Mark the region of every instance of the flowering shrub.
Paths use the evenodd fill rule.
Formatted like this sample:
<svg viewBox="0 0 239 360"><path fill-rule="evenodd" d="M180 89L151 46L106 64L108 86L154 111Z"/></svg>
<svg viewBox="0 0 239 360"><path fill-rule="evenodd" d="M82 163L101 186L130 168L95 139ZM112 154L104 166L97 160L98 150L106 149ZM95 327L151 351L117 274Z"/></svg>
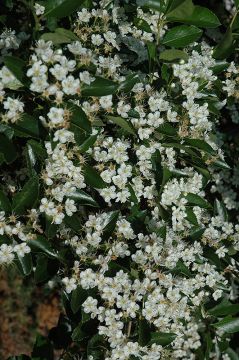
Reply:
<svg viewBox="0 0 239 360"><path fill-rule="evenodd" d="M34 276L36 284L44 284L61 289L65 313L46 340L38 336L31 359L53 359L53 348L63 349L62 359L114 360L139 359L147 360L170 359L238 359L232 338L239 328L237 296L239 235L237 190L238 184L237 155L232 151L231 140L223 131L222 122L227 118L237 122L239 68L233 59L239 25L235 4L232 21L217 43L208 34L220 25L217 16L209 9L193 4L191 0L84 1L76 0L48 0L37 3L22 1L14 10L20 14L32 13L30 30L16 20L15 30L4 30L0 37L1 58L0 81L1 122L0 127L0 159L2 166L0 200L0 266L15 265L24 276ZM10 8L9 1L5 1L5 9Z"/></svg>

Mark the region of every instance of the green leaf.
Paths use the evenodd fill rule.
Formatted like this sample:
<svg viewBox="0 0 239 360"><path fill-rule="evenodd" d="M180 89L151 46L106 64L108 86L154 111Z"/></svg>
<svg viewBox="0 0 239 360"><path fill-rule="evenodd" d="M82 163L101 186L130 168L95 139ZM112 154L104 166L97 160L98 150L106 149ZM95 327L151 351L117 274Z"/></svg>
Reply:
<svg viewBox="0 0 239 360"><path fill-rule="evenodd" d="M118 89L118 84L115 82L111 80L105 79L100 77L96 77L96 79L89 85L84 86L81 91L82 96L96 96L98 97L103 96L115 94Z"/></svg>
<svg viewBox="0 0 239 360"><path fill-rule="evenodd" d="M47 0L45 4L45 12L44 16L48 17L52 17L61 18L71 15L74 12L83 4L84 0Z"/></svg>
<svg viewBox="0 0 239 360"><path fill-rule="evenodd" d="M188 18L188 17L192 16L194 10L194 6L192 2L192 0L171 0L173 1L169 1L170 6L169 4L166 14L166 19L170 21L178 21L183 22L183 20Z"/></svg>
<svg viewBox="0 0 239 360"><path fill-rule="evenodd" d="M187 216L186 219L191 223L196 226L198 226L198 223L197 218L192 209L193 208L186 208L186 212Z"/></svg>
<svg viewBox="0 0 239 360"><path fill-rule="evenodd" d="M39 131L38 120L34 118L34 117L26 113L22 115L20 119L16 124L12 125L12 127L14 130L15 135L19 137L31 137L38 138L39 136Z"/></svg>
<svg viewBox="0 0 239 360"><path fill-rule="evenodd" d="M33 252L41 252L51 257L56 258L58 257L57 253L55 251L52 247L50 242L45 237L41 235L37 235L37 237L33 240L28 241L28 243L31 248Z"/></svg>
<svg viewBox="0 0 239 360"><path fill-rule="evenodd" d="M222 331L225 333L235 333L239 332L239 318L233 318L229 317L222 320L217 323L213 324L213 326Z"/></svg>
<svg viewBox="0 0 239 360"><path fill-rule="evenodd" d="M58 270L59 270L59 262L55 259L49 259L45 254L41 253L37 255L37 259L36 268L34 272L34 279L36 284L43 283L51 279L56 275Z"/></svg>
<svg viewBox="0 0 239 360"><path fill-rule="evenodd" d="M230 360L239 360L239 355L231 348L229 348L226 350L226 354L228 354L230 358Z"/></svg>
<svg viewBox="0 0 239 360"><path fill-rule="evenodd" d="M135 135L135 131L131 123L125 119L119 116L115 117L116 116L107 116L107 119L111 121L115 124L119 126L123 129L128 133Z"/></svg>
<svg viewBox="0 0 239 360"><path fill-rule="evenodd" d="M207 208L207 209L211 207L211 205L204 199L200 196L196 194L191 193L187 193L187 194L188 195L184 196L190 204L192 204L203 208Z"/></svg>
<svg viewBox="0 0 239 360"><path fill-rule="evenodd" d="M194 9L192 15L187 18L181 19L182 22L200 27L205 28L215 28L221 25L219 20L215 14L210 10L207 8L199 6L194 6Z"/></svg>
<svg viewBox="0 0 239 360"><path fill-rule="evenodd" d="M165 346L169 345L171 342L175 340L176 336L176 334L172 333L156 332L155 333L151 333L151 339L150 344L155 344Z"/></svg>
<svg viewBox="0 0 239 360"><path fill-rule="evenodd" d="M198 6L194 6L191 0L179 1L181 0L172 0L171 5L167 11L166 18L167 20L185 23L201 27L210 28L214 28L219 26L220 22L215 14L211 11L205 7Z"/></svg>
<svg viewBox="0 0 239 360"><path fill-rule="evenodd" d="M14 196L13 201L13 212L17 214L18 215L22 215L28 209L32 208L35 204L38 198L39 186L38 176L34 176L26 182L21 191Z"/></svg>
<svg viewBox="0 0 239 360"><path fill-rule="evenodd" d="M72 340L75 342L81 342L81 341L89 336L87 333L82 330L82 324L80 323L74 330L72 334Z"/></svg>
<svg viewBox="0 0 239 360"><path fill-rule="evenodd" d="M159 133L165 134L171 136L177 135L177 131L172 125L168 123L165 123L161 125L156 129Z"/></svg>
<svg viewBox="0 0 239 360"><path fill-rule="evenodd" d="M93 146L97 139L97 135L90 135L86 140L82 142L82 143L78 141L80 139L76 136L75 135L75 139L78 145L79 145L79 149L81 153L85 153L90 148Z"/></svg>
<svg viewBox="0 0 239 360"><path fill-rule="evenodd" d="M4 60L4 63L7 67L21 84L23 84L25 79L25 73L24 71L25 63L22 59L12 56L5 56L3 60Z"/></svg>
<svg viewBox="0 0 239 360"><path fill-rule="evenodd" d="M196 41L200 38L202 34L202 30L194 26L181 25L173 28L168 31L164 37L162 41L162 44L172 47L178 48L187 46L188 45Z"/></svg>
<svg viewBox="0 0 239 360"><path fill-rule="evenodd" d="M4 135L0 133L0 153L2 153L4 161L8 164L12 163L17 157L17 153L15 147L12 142L12 141L8 140L10 139Z"/></svg>
<svg viewBox="0 0 239 360"><path fill-rule="evenodd" d="M94 168L88 165L84 165L83 169L85 180L85 181L89 186L99 189L107 187L107 185L98 173Z"/></svg>
<svg viewBox="0 0 239 360"><path fill-rule="evenodd" d="M228 170L232 169L231 168L224 160L218 159L214 161L213 164L214 166L220 168Z"/></svg>
<svg viewBox="0 0 239 360"><path fill-rule="evenodd" d="M140 4L141 6L149 8L154 10L161 11L162 9L162 0L144 0L140 2Z"/></svg>
<svg viewBox="0 0 239 360"><path fill-rule="evenodd" d="M217 317L229 315L234 315L238 313L239 311L239 304L233 304L229 301L227 299L223 299L220 304L217 305L208 311L209 314Z"/></svg>
<svg viewBox="0 0 239 360"><path fill-rule="evenodd" d="M17 255L18 260L18 264L17 265L22 274L25 276L29 275L31 272L33 267L32 262L32 257L30 253L27 254L26 253L24 257L21 257Z"/></svg>
<svg viewBox="0 0 239 360"><path fill-rule="evenodd" d="M10 140L12 139L14 134L14 130L8 125L1 123L0 124L0 133L2 133Z"/></svg>
<svg viewBox="0 0 239 360"><path fill-rule="evenodd" d="M119 215L120 212L118 210L116 211L110 212L108 213L108 217L105 222L105 225L103 229L102 239L105 241L109 239L109 238L112 234L115 229L116 225Z"/></svg>
<svg viewBox="0 0 239 360"><path fill-rule="evenodd" d="M168 50L164 50L164 51L160 53L159 59L161 60L168 61L170 62L175 60L182 59L186 61L188 58L188 54L185 52L181 50L174 49L170 49Z"/></svg>
<svg viewBox="0 0 239 360"><path fill-rule="evenodd" d="M73 124L77 127L89 133L91 133L91 124L82 108L74 104L70 103L68 103L68 107L71 113L71 117L70 119L72 124Z"/></svg>
<svg viewBox="0 0 239 360"><path fill-rule="evenodd" d="M76 190L76 191L71 193L68 197L76 201L81 205L86 205L94 207L99 207L98 203L88 194L82 190Z"/></svg>
<svg viewBox="0 0 239 360"><path fill-rule="evenodd" d="M185 139L184 143L193 147L197 149L203 150L204 151L212 155L215 155L216 153L215 151L206 141L198 139L191 139L187 138L189 139Z"/></svg>
<svg viewBox="0 0 239 360"><path fill-rule="evenodd" d="M77 313L80 310L81 306L86 299L87 299L88 295L87 291L80 286L76 286L78 287L72 292L71 297L71 308L73 312L73 313Z"/></svg>
<svg viewBox="0 0 239 360"><path fill-rule="evenodd" d="M151 338L150 333L150 327L149 323L146 319L142 318L143 319L139 319L138 324L138 339L139 345L144 346L146 346L149 342Z"/></svg>
<svg viewBox="0 0 239 360"><path fill-rule="evenodd" d="M215 199L214 206L214 213L215 215L219 215L224 221L228 221L228 216L226 208L223 202L222 202L217 199Z"/></svg>
<svg viewBox="0 0 239 360"><path fill-rule="evenodd" d="M32 356L32 360L53 360L54 358L54 354L53 347L49 340L41 335L38 335L35 343L33 349Z"/></svg>
<svg viewBox="0 0 239 360"><path fill-rule="evenodd" d="M70 216L65 216L64 221L64 222L66 225L77 233L79 233L82 228L82 224L80 218L79 219L78 215L74 214L73 215L69 217Z"/></svg>
<svg viewBox="0 0 239 360"><path fill-rule="evenodd" d="M146 32L151 33L151 28L149 24L144 19L140 18L134 18L134 24L137 28Z"/></svg>
<svg viewBox="0 0 239 360"><path fill-rule="evenodd" d="M120 83L118 87L118 91L121 92L127 93L131 91L131 90L134 86L134 85L140 81L139 76L136 74L129 74L124 81Z"/></svg>
<svg viewBox="0 0 239 360"><path fill-rule="evenodd" d="M55 45L66 43L70 43L72 41L79 41L79 39L72 31L62 28L56 28L54 33L44 33L40 38L46 41L53 41L51 42Z"/></svg>
<svg viewBox="0 0 239 360"><path fill-rule="evenodd" d="M8 198L2 190L0 190L0 210L2 210L6 213L10 213L11 211L11 204Z"/></svg>
<svg viewBox="0 0 239 360"><path fill-rule="evenodd" d="M235 43L232 32L231 27L228 27L227 31L226 32L219 43L217 45L214 50L214 51L213 55L215 59L220 60L226 59L229 55L230 56L233 51L235 47Z"/></svg>

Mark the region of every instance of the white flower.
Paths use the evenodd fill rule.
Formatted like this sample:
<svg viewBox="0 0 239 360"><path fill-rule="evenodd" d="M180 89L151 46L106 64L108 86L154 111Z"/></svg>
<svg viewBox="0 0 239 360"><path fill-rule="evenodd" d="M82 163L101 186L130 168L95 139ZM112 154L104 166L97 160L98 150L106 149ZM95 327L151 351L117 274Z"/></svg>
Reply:
<svg viewBox="0 0 239 360"><path fill-rule="evenodd" d="M35 3L34 6L36 15L38 16L43 15L45 11L45 7L44 6L37 3Z"/></svg>
<svg viewBox="0 0 239 360"><path fill-rule="evenodd" d="M6 244L2 244L0 247L0 265L5 263L7 264L11 263L14 259L14 257L13 250L14 250L12 246Z"/></svg>

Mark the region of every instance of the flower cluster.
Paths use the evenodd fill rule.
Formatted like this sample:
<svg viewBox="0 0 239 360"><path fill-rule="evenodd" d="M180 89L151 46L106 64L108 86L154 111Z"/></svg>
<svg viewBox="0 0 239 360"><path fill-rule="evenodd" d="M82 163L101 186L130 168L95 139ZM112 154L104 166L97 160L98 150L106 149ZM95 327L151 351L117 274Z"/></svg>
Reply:
<svg viewBox="0 0 239 360"><path fill-rule="evenodd" d="M54 33L46 33L37 40L24 66L23 84L9 65L3 65L0 70L1 135L7 148L0 159L5 164L3 180L9 180L8 190L0 193L0 265L16 262L21 265L29 255L34 265L32 270L43 282L39 268L44 260L46 270L52 260L56 283L65 289L65 303L69 302L73 312L78 314L69 328L75 328L72 336L81 346L84 359L95 359L89 349L85 350L85 342L89 337L84 328L88 323L103 344L99 346L103 360L119 360L198 359L202 348L207 352L207 358L215 358L219 343L225 340L223 332L215 330L211 309L220 302L233 305L238 293L236 276L238 262L233 257L239 250L239 225L235 223L234 211L239 208L236 191L238 184L236 167L233 176L222 148L222 136L218 130L222 114L238 96L238 68L234 62L223 64L223 70L217 70L222 64L215 59L213 49L206 42L192 41L182 50L165 50L168 27L165 10L148 9L146 2L138 1L132 5L128 2L103 0L88 7L80 7L74 15L74 24L70 30L56 28ZM34 17L37 24L53 10L36 3L34 7ZM13 174L7 167L19 157L20 169ZM18 145L10 142L20 136L25 149L18 155ZM210 347L205 350L205 332L209 338ZM175 57L163 59L171 51ZM222 349L222 358L226 360L227 356ZM75 298L79 301L75 310Z"/></svg>

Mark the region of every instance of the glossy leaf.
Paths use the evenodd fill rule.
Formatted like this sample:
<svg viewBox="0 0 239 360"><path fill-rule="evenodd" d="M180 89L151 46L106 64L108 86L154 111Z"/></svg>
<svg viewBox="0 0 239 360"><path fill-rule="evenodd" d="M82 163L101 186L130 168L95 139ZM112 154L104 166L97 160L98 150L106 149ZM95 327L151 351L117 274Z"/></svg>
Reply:
<svg viewBox="0 0 239 360"><path fill-rule="evenodd" d="M105 188L107 185L98 173L94 168L88 165L84 165L83 170L86 183L94 188L98 189Z"/></svg>
<svg viewBox="0 0 239 360"><path fill-rule="evenodd" d="M25 276L29 275L31 272L33 267L32 262L32 257L30 253L27 254L23 257L17 255L18 261L18 267L22 274Z"/></svg>
<svg viewBox="0 0 239 360"><path fill-rule="evenodd" d="M41 235L39 235L34 239L29 241L28 243L32 250L32 251L41 252L51 257L57 258L57 254L55 251L52 247L51 242L46 239L47 238Z"/></svg>
<svg viewBox="0 0 239 360"><path fill-rule="evenodd" d="M211 206L205 199L200 196L196 194L190 193L188 193L185 197L189 203L194 205L197 206L204 208L210 208Z"/></svg>
<svg viewBox="0 0 239 360"><path fill-rule="evenodd" d="M0 153L2 153L3 158L6 163L9 164L16 160L17 156L16 148L15 147L12 141L8 140L10 139L4 135L0 133Z"/></svg>
<svg viewBox="0 0 239 360"><path fill-rule="evenodd" d="M94 207L99 207L98 203L88 194L82 190L76 190L76 191L71 193L68 197L74 200L80 204L81 205L86 205Z"/></svg>
<svg viewBox="0 0 239 360"><path fill-rule="evenodd" d="M155 344L165 346L169 345L176 337L176 334L172 333L156 332L155 333L151 333L151 337L150 344Z"/></svg>
<svg viewBox="0 0 239 360"><path fill-rule="evenodd" d="M128 133L134 135L135 135L135 131L132 125L129 120L127 120L119 116L107 116L107 119L114 123L115 124L119 126Z"/></svg>
<svg viewBox="0 0 239 360"><path fill-rule="evenodd" d="M178 48L187 46L188 45L196 41L200 38L202 34L202 30L194 26L181 25L173 28L166 32L166 34L162 40L162 44L172 47Z"/></svg>
<svg viewBox="0 0 239 360"><path fill-rule="evenodd" d="M38 138L39 136L39 131L38 120L36 119L32 116L28 114L23 114L20 119L16 124L12 125L12 127L14 130L15 135L19 137L29 137Z"/></svg>
<svg viewBox="0 0 239 360"><path fill-rule="evenodd" d="M108 214L108 217L106 221L104 222L106 223L103 229L103 233L102 237L104 241L108 240L108 239L112 234L115 229L116 225L119 215L119 211L113 211Z"/></svg>
<svg viewBox="0 0 239 360"><path fill-rule="evenodd" d="M164 51L160 53L159 58L160 60L169 61L169 62L180 59L185 60L189 59L187 53L181 50L174 49L170 49L168 50L164 50Z"/></svg>
<svg viewBox="0 0 239 360"><path fill-rule="evenodd" d="M215 327L220 330L226 333L235 333L239 332L239 318L233 318L229 317L222 320L215 324L214 323L214 327Z"/></svg>
<svg viewBox="0 0 239 360"><path fill-rule="evenodd" d="M89 85L87 85L83 87L81 92L82 96L103 96L115 94L118 89L118 84L115 82L114 81L98 77Z"/></svg>
<svg viewBox="0 0 239 360"><path fill-rule="evenodd" d="M233 304L229 301L225 299L223 299L220 304L217 305L209 310L208 311L209 314L217 317L229 315L234 315L238 313L239 311L239 304Z"/></svg>
<svg viewBox="0 0 239 360"><path fill-rule="evenodd" d="M6 194L1 190L0 191L0 212L1 210L4 211L6 213L10 213L11 211L11 204Z"/></svg>
<svg viewBox="0 0 239 360"><path fill-rule="evenodd" d="M79 8L82 3L83 5L84 0L47 0L45 4L44 4L46 9L45 10L44 16L49 17L51 17L62 18L70 15Z"/></svg>
<svg viewBox="0 0 239 360"><path fill-rule="evenodd" d="M14 56L9 56L9 55L4 57L4 63L7 67L12 73L20 83L24 83L24 79L25 77L24 72L25 62L21 59Z"/></svg>
<svg viewBox="0 0 239 360"><path fill-rule="evenodd" d="M77 127L89 133L91 133L91 124L82 108L78 106L71 103L68 103L68 107L71 114L71 115L70 119L72 124L73 124Z"/></svg>
<svg viewBox="0 0 239 360"><path fill-rule="evenodd" d="M13 212L19 215L24 213L27 209L34 207L35 204L38 198L39 186L38 176L34 176L28 180L23 187L21 191L16 194L13 199Z"/></svg>
<svg viewBox="0 0 239 360"><path fill-rule="evenodd" d="M137 74L129 74L124 81L120 83L118 87L118 91L121 92L128 93L133 88L136 83L140 82L140 80Z"/></svg>
<svg viewBox="0 0 239 360"><path fill-rule="evenodd" d="M73 313L77 313L80 310L81 306L86 299L87 299L88 295L87 291L81 287L79 286L72 292L71 297L71 308L73 312Z"/></svg>

